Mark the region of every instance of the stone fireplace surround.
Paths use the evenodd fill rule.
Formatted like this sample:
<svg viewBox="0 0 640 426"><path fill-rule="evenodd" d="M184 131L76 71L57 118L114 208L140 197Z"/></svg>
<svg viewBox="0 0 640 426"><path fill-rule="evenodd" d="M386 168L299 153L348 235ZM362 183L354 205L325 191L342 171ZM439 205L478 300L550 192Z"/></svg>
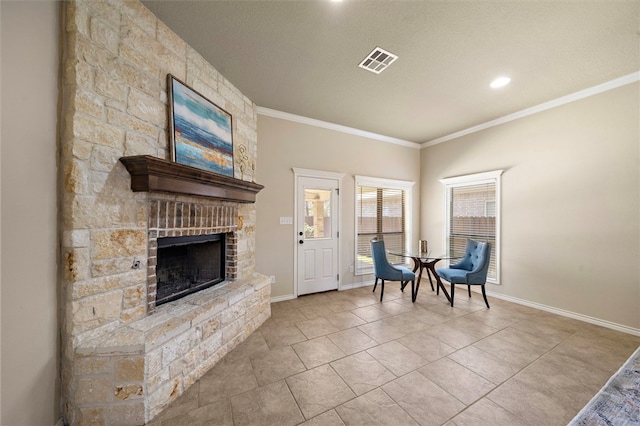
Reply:
<svg viewBox="0 0 640 426"><path fill-rule="evenodd" d="M62 410L66 424L126 425L143 424L152 419L270 316L270 280L255 271L255 199L238 199L238 190L253 186L253 169L242 174L238 168L223 190L211 179L187 171L173 182L177 188L190 187L191 191L167 191L153 186L168 179L163 172L172 169L168 140L166 74L173 74L233 115L233 148L244 146L252 164L256 164L257 142L257 106L137 0L71 0L60 3L64 11L62 49L60 178L61 234L60 298ZM224 231L235 248L234 259L227 259L227 270L235 268L235 274L223 283L157 307L153 304L154 262L154 241L160 235L192 235ZM142 156L157 162L157 174L146 182L151 188L139 190L139 177L133 176L119 159ZM199 178L185 185L184 176Z"/></svg>

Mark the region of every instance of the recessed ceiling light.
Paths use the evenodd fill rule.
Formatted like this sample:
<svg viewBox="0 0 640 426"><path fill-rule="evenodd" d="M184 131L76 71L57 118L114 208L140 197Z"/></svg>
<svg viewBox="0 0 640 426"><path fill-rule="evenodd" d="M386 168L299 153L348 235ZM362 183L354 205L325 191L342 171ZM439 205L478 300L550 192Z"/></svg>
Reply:
<svg viewBox="0 0 640 426"><path fill-rule="evenodd" d="M501 76L492 81L490 85L491 88L498 88L503 87L510 83L511 79L511 78L505 76Z"/></svg>

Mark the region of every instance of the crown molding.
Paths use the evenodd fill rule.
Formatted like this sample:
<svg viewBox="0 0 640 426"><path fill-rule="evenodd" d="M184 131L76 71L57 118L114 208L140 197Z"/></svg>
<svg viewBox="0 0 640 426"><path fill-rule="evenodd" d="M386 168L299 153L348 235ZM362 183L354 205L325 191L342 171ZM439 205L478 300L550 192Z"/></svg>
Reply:
<svg viewBox="0 0 640 426"><path fill-rule="evenodd" d="M263 107L257 106L257 113L261 115L290 121L313 126L372 139L416 149L420 149L420 144L400 139L374 133L345 126L293 114L267 108Z"/></svg>
<svg viewBox="0 0 640 426"><path fill-rule="evenodd" d="M332 123L280 111L264 107L257 106L257 114L277 118L363 137L412 148L422 149L455 139L477 132L522 118L579 100L629 84L640 81L640 71L638 71L598 85L510 114L451 134L421 143L417 143Z"/></svg>
<svg viewBox="0 0 640 426"><path fill-rule="evenodd" d="M441 137L422 143L421 148L425 148L483 130L525 117L550 109L570 103L579 100L635 82L640 81L640 71L622 77L555 99L499 118L482 124L478 125Z"/></svg>

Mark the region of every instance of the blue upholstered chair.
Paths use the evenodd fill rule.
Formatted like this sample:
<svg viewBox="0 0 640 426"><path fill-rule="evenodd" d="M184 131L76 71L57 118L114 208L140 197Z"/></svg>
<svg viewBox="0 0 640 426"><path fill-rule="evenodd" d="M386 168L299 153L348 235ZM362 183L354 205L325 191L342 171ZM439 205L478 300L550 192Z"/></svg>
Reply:
<svg viewBox="0 0 640 426"><path fill-rule="evenodd" d="M385 280L392 281L401 281L401 290L403 291L408 282L411 281L412 301L415 302L415 273L405 267L397 266L390 264L386 256L384 241L375 239L371 240L371 252L374 266L375 282L373 289L374 293L380 278L381 282L381 291L380 302L383 298Z"/></svg>
<svg viewBox="0 0 640 426"><path fill-rule="evenodd" d="M468 238L464 257L458 263L446 268L440 268L436 269L438 276L451 283L451 306L454 306L454 290L456 284L463 284L468 286L469 297L471 297L471 285L481 285L482 293L487 308L490 308L486 295L485 286L490 261L491 249L490 243L486 242L477 242Z"/></svg>

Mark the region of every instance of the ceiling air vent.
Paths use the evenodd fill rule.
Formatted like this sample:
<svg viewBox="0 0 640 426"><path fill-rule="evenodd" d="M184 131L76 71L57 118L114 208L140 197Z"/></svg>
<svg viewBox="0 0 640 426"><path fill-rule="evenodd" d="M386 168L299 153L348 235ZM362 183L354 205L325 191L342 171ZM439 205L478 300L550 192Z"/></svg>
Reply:
<svg viewBox="0 0 640 426"><path fill-rule="evenodd" d="M362 68L377 74L381 73L385 69L399 57L379 47L376 47L358 66Z"/></svg>

